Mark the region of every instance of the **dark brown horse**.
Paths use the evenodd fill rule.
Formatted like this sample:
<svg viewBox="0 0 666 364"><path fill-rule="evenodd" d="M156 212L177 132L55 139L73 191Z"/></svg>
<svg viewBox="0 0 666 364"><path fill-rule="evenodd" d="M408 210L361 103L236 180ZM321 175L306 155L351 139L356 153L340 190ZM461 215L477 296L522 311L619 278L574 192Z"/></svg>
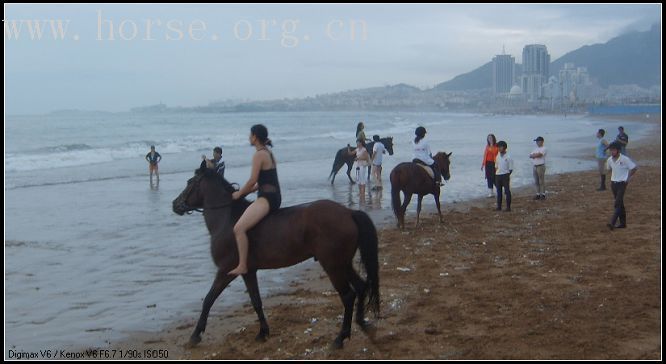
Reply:
<svg viewBox="0 0 666 364"><path fill-rule="evenodd" d="M423 168L413 162L405 162L399 164L391 171L390 175L392 202L392 207L395 215L398 221L398 227L404 230L404 217L406 209L411 200L412 194L418 194L417 216L417 220L416 224L418 227L423 195L434 194L435 201L441 223L442 219L440 204L440 187L434 184L433 180ZM445 181L450 178L450 157L452 153L447 154L443 152L438 152L433 158L437 164ZM400 192L404 193L405 200L401 205L400 198Z"/></svg>
<svg viewBox="0 0 666 364"><path fill-rule="evenodd" d="M331 180L331 185L333 185L337 174L343 165L347 164L347 175L351 184L355 184L351 176L351 170L356 159L355 154L350 154L350 152L355 152L356 147L347 146L347 147L338 150L335 157L331 172L328 178ZM393 155L393 137L387 137L385 138L380 138L380 142L384 145L390 156ZM373 149L375 142L374 141L367 143L366 148L371 158L372 158ZM368 167L368 180L370 180L371 169Z"/></svg>
<svg viewBox="0 0 666 364"><path fill-rule="evenodd" d="M341 349L344 339L350 337L354 303L357 299L356 323L365 329L367 325L364 318L366 301L369 308L378 315L379 308L378 245L376 230L373 223L365 212L351 210L327 199L281 209L269 215L248 233L250 244L248 259L248 273L242 276L260 323L260 330L256 340L265 340L269 333L269 328L264 315L256 275L257 269L273 269L291 266L313 257L319 261L339 294L344 306L344 318L341 331L333 343L334 347ZM238 256L233 227L250 202L244 199L232 200L233 187L224 179L206 168L200 168L188 182L186 188L173 202L173 211L180 215L196 209L203 209L204 218L211 237L211 253L218 270L211 288L204 300L201 316L190 338L189 345L195 345L201 341L201 333L205 331L209 311L215 300L235 277L227 274L238 264ZM358 248L367 274L367 281L363 280L353 268L352 261Z"/></svg>

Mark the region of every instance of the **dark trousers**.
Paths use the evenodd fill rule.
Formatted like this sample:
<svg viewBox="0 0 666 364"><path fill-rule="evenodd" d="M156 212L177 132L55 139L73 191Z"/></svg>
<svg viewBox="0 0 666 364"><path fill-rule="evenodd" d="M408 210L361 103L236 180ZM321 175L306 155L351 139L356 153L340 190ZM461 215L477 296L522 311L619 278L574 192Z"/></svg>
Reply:
<svg viewBox="0 0 666 364"><path fill-rule="evenodd" d="M487 180L488 188L491 189L494 187L495 177L495 163L491 161L486 161L485 166L485 175Z"/></svg>
<svg viewBox="0 0 666 364"><path fill-rule="evenodd" d="M502 206L502 195L503 189L506 196L507 209L510 209L511 205L510 177L510 174L503 174L501 175L496 175L495 183L497 190L497 206L500 210Z"/></svg>
<svg viewBox="0 0 666 364"><path fill-rule="evenodd" d="M610 223L614 226L619 217L620 225L626 225L626 212L623 199L625 194L627 184L624 182L611 182L611 187L613 195L615 199L614 206L614 212Z"/></svg>

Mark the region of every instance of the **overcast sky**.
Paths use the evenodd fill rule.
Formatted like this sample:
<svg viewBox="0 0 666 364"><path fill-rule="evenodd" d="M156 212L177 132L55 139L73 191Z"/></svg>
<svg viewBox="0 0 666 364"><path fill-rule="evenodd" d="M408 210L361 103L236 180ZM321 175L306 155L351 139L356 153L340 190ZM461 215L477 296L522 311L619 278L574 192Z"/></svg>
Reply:
<svg viewBox="0 0 666 364"><path fill-rule="evenodd" d="M629 30L645 30L661 19L661 5L357 5L5 5L5 111L11 114L42 113L60 109L124 111L134 107L162 102L170 106L194 106L224 99L268 99L309 96L352 89L403 83L425 88L475 69L502 52L502 47L520 63L523 45L533 43L546 44L553 60L570 51L587 44L602 43ZM62 20L64 39L55 39L51 25L50 20ZM41 41L29 35L35 30L37 19L43 31ZM352 24L356 33L352 40Z"/></svg>

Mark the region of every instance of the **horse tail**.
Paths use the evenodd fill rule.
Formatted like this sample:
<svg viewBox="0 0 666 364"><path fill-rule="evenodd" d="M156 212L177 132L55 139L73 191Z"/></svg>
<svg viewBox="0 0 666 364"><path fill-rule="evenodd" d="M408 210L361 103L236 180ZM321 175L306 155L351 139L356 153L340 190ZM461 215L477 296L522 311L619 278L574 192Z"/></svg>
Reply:
<svg viewBox="0 0 666 364"><path fill-rule="evenodd" d="M365 268L367 276L368 296L368 306L378 317L380 308L379 278L378 245L378 239L376 230L374 224L368 215L362 211L353 211L352 217L357 226L359 234L359 239L358 241L362 262Z"/></svg>
<svg viewBox="0 0 666 364"><path fill-rule="evenodd" d="M400 216L401 211L400 192L399 181L399 177L397 172L394 168L390 175L391 189L391 198L392 208L394 213L396 217Z"/></svg>

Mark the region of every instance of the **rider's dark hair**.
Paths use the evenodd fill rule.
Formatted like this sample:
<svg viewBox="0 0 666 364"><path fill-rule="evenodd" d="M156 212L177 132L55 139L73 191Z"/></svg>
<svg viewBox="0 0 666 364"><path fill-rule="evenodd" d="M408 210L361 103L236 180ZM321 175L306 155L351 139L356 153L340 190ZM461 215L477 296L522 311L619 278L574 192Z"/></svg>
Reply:
<svg viewBox="0 0 666 364"><path fill-rule="evenodd" d="M215 147L214 150L214 152L221 154L222 154L222 148L220 147Z"/></svg>
<svg viewBox="0 0 666 364"><path fill-rule="evenodd" d="M605 130L603 129L599 129L598 132L602 137L605 135Z"/></svg>
<svg viewBox="0 0 666 364"><path fill-rule="evenodd" d="M267 145L272 147L273 146L272 142L268 137L268 131L266 127L264 125L260 124L256 124L251 127L251 132L258 140L262 145Z"/></svg>
<svg viewBox="0 0 666 364"><path fill-rule="evenodd" d="M417 143L422 139L424 138L426 133L426 129L423 127L417 127L415 131L416 138L414 140L415 143Z"/></svg>
<svg viewBox="0 0 666 364"><path fill-rule="evenodd" d="M373 135L373 141L378 141L380 140L380 136L378 135Z"/></svg>

